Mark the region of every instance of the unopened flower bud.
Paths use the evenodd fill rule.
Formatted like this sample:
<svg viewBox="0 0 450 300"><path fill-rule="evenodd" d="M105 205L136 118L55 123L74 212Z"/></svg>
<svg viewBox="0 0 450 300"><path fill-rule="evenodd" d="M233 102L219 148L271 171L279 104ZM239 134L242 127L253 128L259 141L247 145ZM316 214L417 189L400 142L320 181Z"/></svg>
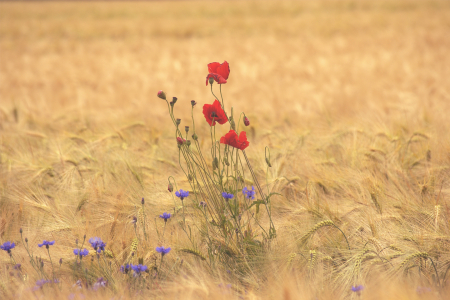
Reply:
<svg viewBox="0 0 450 300"><path fill-rule="evenodd" d="M175 103L172 101L169 103L171 107L173 107Z"/></svg>
<svg viewBox="0 0 450 300"><path fill-rule="evenodd" d="M22 228L21 227L19 231L21 235L23 232Z"/></svg>
<svg viewBox="0 0 450 300"><path fill-rule="evenodd" d="M195 100L191 100L191 104L193 108L196 104L197 104Z"/></svg>
<svg viewBox="0 0 450 300"><path fill-rule="evenodd" d="M173 97L172 102L175 104L177 101L177 97Z"/></svg>
<svg viewBox="0 0 450 300"><path fill-rule="evenodd" d="M62 258L60 258L59 263L61 266L62 264Z"/></svg>
<svg viewBox="0 0 450 300"><path fill-rule="evenodd" d="M168 186L168 190L169 192L173 192L173 185L169 182Z"/></svg>
<svg viewBox="0 0 450 300"><path fill-rule="evenodd" d="M235 128L235 123L233 119L230 120L231 127L233 130L237 130Z"/></svg>
<svg viewBox="0 0 450 300"><path fill-rule="evenodd" d="M188 147L191 145L191 141L189 140L188 141L187 139L186 144Z"/></svg>
<svg viewBox="0 0 450 300"><path fill-rule="evenodd" d="M268 166L271 167L271 164L268 158L266 156L265 160Z"/></svg>
<svg viewBox="0 0 450 300"><path fill-rule="evenodd" d="M185 126L186 136L188 134L189 130L189 126Z"/></svg>
<svg viewBox="0 0 450 300"><path fill-rule="evenodd" d="M164 100L166 100L166 94L161 90L160 90L157 95L158 97Z"/></svg>
<svg viewBox="0 0 450 300"><path fill-rule="evenodd" d="M245 126L249 126L250 124L250 123L249 119L245 116L244 117L244 122Z"/></svg>
<svg viewBox="0 0 450 300"><path fill-rule="evenodd" d="M177 126L180 125L181 121L181 119L176 119L176 122Z"/></svg>
<svg viewBox="0 0 450 300"><path fill-rule="evenodd" d="M25 242L28 243L28 239L26 238L25 237Z"/></svg>
<svg viewBox="0 0 450 300"><path fill-rule="evenodd" d="M182 145L185 141L186 143L186 140L180 137L177 137L177 141L178 145Z"/></svg>
<svg viewBox="0 0 450 300"><path fill-rule="evenodd" d="M145 201L143 197L141 200L141 204L144 205L145 203Z"/></svg>
<svg viewBox="0 0 450 300"><path fill-rule="evenodd" d="M213 166L213 170L217 169L219 165L219 161L218 161L217 157L215 157L212 164Z"/></svg>
<svg viewBox="0 0 450 300"><path fill-rule="evenodd" d="M208 80L210 85L212 85L214 81L214 78L212 77L210 77L209 80Z"/></svg>
<svg viewBox="0 0 450 300"><path fill-rule="evenodd" d="M193 140L196 141L198 140L198 136L194 133L192 136Z"/></svg>

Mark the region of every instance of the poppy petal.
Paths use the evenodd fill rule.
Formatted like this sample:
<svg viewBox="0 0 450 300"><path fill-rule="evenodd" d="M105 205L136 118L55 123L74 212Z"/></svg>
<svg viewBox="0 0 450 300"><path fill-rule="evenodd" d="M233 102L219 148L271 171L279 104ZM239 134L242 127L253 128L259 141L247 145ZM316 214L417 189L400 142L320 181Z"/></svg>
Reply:
<svg viewBox="0 0 450 300"><path fill-rule="evenodd" d="M228 62L224 61L220 66L218 66L215 72L211 72L209 73L214 73L218 74L224 78L226 80L227 80L229 76L230 70Z"/></svg>
<svg viewBox="0 0 450 300"><path fill-rule="evenodd" d="M208 65L208 72L211 73L217 73L216 71L217 69L221 64L217 62L213 62L209 64Z"/></svg>

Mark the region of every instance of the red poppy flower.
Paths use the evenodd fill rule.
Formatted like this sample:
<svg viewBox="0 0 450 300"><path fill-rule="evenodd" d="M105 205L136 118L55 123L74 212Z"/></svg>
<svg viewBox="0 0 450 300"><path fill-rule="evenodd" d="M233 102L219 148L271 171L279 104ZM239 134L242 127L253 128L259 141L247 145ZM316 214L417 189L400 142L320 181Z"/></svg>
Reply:
<svg viewBox="0 0 450 300"><path fill-rule="evenodd" d="M203 107L203 113L207 122L208 122L210 126L214 126L217 121L219 124L223 124L228 121L227 117L221 106L220 102L216 99L212 105L206 104Z"/></svg>
<svg viewBox="0 0 450 300"><path fill-rule="evenodd" d="M241 132L238 137L237 133L234 130L230 130L225 136L221 137L220 142L220 143L229 145L238 149L243 150L249 146L249 142L247 141L246 132L244 131Z"/></svg>
<svg viewBox="0 0 450 300"><path fill-rule="evenodd" d="M215 81L219 84L221 84L226 83L230 72L229 64L225 61L221 64L217 62L215 62L208 64L208 71L209 73L206 79L206 85L208 85L208 82L209 78L214 78Z"/></svg>
<svg viewBox="0 0 450 300"><path fill-rule="evenodd" d="M177 137L177 143L180 145L184 144L186 141L185 139L181 137Z"/></svg>

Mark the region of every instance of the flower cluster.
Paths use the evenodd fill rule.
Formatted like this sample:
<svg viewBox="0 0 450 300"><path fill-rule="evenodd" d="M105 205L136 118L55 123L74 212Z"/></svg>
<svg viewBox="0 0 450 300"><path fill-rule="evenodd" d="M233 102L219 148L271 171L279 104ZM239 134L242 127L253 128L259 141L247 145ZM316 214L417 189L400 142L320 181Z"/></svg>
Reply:
<svg viewBox="0 0 450 300"><path fill-rule="evenodd" d="M107 245L99 237L89 238L89 242L94 249L95 250L99 253L100 253L106 249L103 248Z"/></svg>
<svg viewBox="0 0 450 300"><path fill-rule="evenodd" d="M4 250L5 251L10 254L11 253L11 249L15 248L15 244L14 242L12 243L9 241L6 242L2 245L0 245L0 249Z"/></svg>
<svg viewBox="0 0 450 300"><path fill-rule="evenodd" d="M44 240L43 243L37 245L40 247L44 246L45 245L48 250L50 248L48 247L52 245L56 242L54 241L50 241L52 242Z"/></svg>
<svg viewBox="0 0 450 300"><path fill-rule="evenodd" d="M227 201L227 202L235 196L233 194L225 193L227 192L222 192L222 197L226 199L224 200Z"/></svg>
<svg viewBox="0 0 450 300"><path fill-rule="evenodd" d="M156 247L156 250L159 254L160 252L163 257L164 255L169 253L171 249L170 247L168 248L160 247Z"/></svg>
<svg viewBox="0 0 450 300"><path fill-rule="evenodd" d="M86 248L84 250L78 249L74 249L73 252L75 255L79 255L80 257L81 258L86 256L90 253L89 252Z"/></svg>
<svg viewBox="0 0 450 300"><path fill-rule="evenodd" d="M179 197L180 199L181 200L185 200L183 199L189 196L189 192L187 191L185 191L181 189L180 190L175 192L176 197Z"/></svg>
<svg viewBox="0 0 450 300"><path fill-rule="evenodd" d="M253 200L255 199L255 190L254 186L252 186L252 190L250 190L246 187L244 187L242 191L245 197L245 198Z"/></svg>
<svg viewBox="0 0 450 300"><path fill-rule="evenodd" d="M165 222L167 222L167 220L171 218L171 214L166 212L165 212L161 215L158 216L163 219L164 219Z"/></svg>

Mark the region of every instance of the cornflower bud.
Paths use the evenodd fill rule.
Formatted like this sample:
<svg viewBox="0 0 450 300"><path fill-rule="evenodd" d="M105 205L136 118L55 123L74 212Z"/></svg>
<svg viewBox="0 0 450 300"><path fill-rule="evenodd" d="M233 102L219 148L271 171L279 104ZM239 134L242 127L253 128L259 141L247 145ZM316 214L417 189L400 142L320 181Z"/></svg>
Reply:
<svg viewBox="0 0 450 300"><path fill-rule="evenodd" d="M25 242L28 243L28 239L26 238L25 237Z"/></svg>
<svg viewBox="0 0 450 300"><path fill-rule="evenodd" d="M177 97L173 97L172 103L173 101L174 105L177 101Z"/></svg>
<svg viewBox="0 0 450 300"><path fill-rule="evenodd" d="M173 107L175 103L172 101L171 100L170 104L172 108L173 108Z"/></svg>
<svg viewBox="0 0 450 300"><path fill-rule="evenodd" d="M59 263L61 266L62 264L62 258L60 258Z"/></svg>
<svg viewBox="0 0 450 300"><path fill-rule="evenodd" d="M141 204L144 205L145 203L145 201L143 197L141 200Z"/></svg>
<svg viewBox="0 0 450 300"><path fill-rule="evenodd" d="M176 124L177 126L180 125L181 121L181 119L176 119Z"/></svg>
<svg viewBox="0 0 450 300"><path fill-rule="evenodd" d="M21 235L23 232L22 228L21 227L19 231Z"/></svg>
<svg viewBox="0 0 450 300"><path fill-rule="evenodd" d="M196 141L198 140L198 136L194 133L192 136L193 140Z"/></svg>
<svg viewBox="0 0 450 300"><path fill-rule="evenodd" d="M211 76L208 80L210 85L212 85L214 81L214 78L212 77Z"/></svg>
<svg viewBox="0 0 450 300"><path fill-rule="evenodd" d="M188 134L189 130L189 126L185 126L186 136Z"/></svg>
<svg viewBox="0 0 450 300"><path fill-rule="evenodd" d="M195 100L191 100L191 104L193 108L196 104L197 104Z"/></svg>
<svg viewBox="0 0 450 300"><path fill-rule="evenodd" d="M249 126L250 124L250 123L249 119L245 116L244 117L244 122L245 126Z"/></svg>
<svg viewBox="0 0 450 300"><path fill-rule="evenodd" d="M168 186L168 190L169 192L173 192L173 185L169 182Z"/></svg>
<svg viewBox="0 0 450 300"><path fill-rule="evenodd" d="M166 100L166 94L161 90L160 90L157 95L158 97L164 100Z"/></svg>

